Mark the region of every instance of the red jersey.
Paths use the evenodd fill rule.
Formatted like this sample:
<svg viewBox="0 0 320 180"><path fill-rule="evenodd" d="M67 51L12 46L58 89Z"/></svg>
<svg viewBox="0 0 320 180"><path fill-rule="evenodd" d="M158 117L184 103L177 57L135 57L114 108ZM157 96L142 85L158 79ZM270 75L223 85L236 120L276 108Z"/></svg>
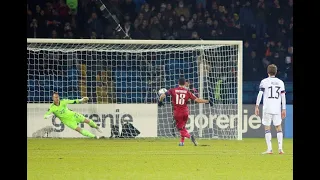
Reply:
<svg viewBox="0 0 320 180"><path fill-rule="evenodd" d="M184 112L188 112L189 110L187 104L188 100L190 99L194 100L198 98L192 93L190 91L183 87L176 87L178 88L173 88L169 89L166 93L167 95L171 95L172 99L172 102L174 113Z"/></svg>

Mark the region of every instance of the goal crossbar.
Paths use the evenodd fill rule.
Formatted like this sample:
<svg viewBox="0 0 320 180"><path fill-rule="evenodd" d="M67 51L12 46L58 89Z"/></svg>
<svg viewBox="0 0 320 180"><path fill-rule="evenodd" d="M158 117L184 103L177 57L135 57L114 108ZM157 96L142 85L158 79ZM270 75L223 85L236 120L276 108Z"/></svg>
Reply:
<svg viewBox="0 0 320 180"><path fill-rule="evenodd" d="M138 44L149 45L201 45L238 45L242 45L242 41L227 40L223 41L207 40L136 40L128 39L130 40L124 39L54 39L34 38L27 38L27 43L40 43L44 44L48 43L53 44L133 44L140 45Z"/></svg>

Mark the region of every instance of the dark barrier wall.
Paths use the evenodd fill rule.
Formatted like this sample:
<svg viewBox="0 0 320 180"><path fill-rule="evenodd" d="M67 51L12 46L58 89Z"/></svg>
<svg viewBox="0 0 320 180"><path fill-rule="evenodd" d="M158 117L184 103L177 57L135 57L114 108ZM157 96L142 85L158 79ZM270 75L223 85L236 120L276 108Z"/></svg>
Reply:
<svg viewBox="0 0 320 180"><path fill-rule="evenodd" d="M285 124L284 129L286 133L284 135L285 138L293 138L293 105L287 105L287 116L285 120L286 123Z"/></svg>

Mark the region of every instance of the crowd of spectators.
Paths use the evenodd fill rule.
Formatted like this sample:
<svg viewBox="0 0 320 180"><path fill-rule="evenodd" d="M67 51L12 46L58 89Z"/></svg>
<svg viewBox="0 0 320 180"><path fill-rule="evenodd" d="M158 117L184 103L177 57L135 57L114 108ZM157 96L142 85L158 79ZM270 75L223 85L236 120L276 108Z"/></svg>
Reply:
<svg viewBox="0 0 320 180"><path fill-rule="evenodd" d="M96 4L95 0L79 0L77 9L73 9L69 7L64 0L28 0L27 9L27 21L28 37L33 38L71 38L114 39L123 38L123 32L119 33L112 24L112 19L118 19L123 30L127 35L133 39L162 39L166 40L181 39L226 40L243 40L244 47L243 54L243 58L244 80L252 81L261 79L266 73L265 69L268 64L273 63L278 66L279 76L286 81L292 81L293 47L292 40L293 18L293 0L103 0L107 7L114 16L109 17L103 16L99 8Z"/></svg>

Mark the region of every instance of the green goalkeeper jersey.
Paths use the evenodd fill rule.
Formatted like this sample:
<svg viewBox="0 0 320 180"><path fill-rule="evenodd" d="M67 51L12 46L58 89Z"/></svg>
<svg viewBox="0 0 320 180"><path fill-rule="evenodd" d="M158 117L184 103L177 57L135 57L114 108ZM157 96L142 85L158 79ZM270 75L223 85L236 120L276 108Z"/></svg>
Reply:
<svg viewBox="0 0 320 180"><path fill-rule="evenodd" d="M73 100L63 99L65 100L60 100L60 105L58 106L53 103L51 104L49 109L48 110L45 114L44 117L51 114L52 113L62 121L67 119L75 115L75 112L74 112L67 107L68 104L78 104L79 102L79 100Z"/></svg>

